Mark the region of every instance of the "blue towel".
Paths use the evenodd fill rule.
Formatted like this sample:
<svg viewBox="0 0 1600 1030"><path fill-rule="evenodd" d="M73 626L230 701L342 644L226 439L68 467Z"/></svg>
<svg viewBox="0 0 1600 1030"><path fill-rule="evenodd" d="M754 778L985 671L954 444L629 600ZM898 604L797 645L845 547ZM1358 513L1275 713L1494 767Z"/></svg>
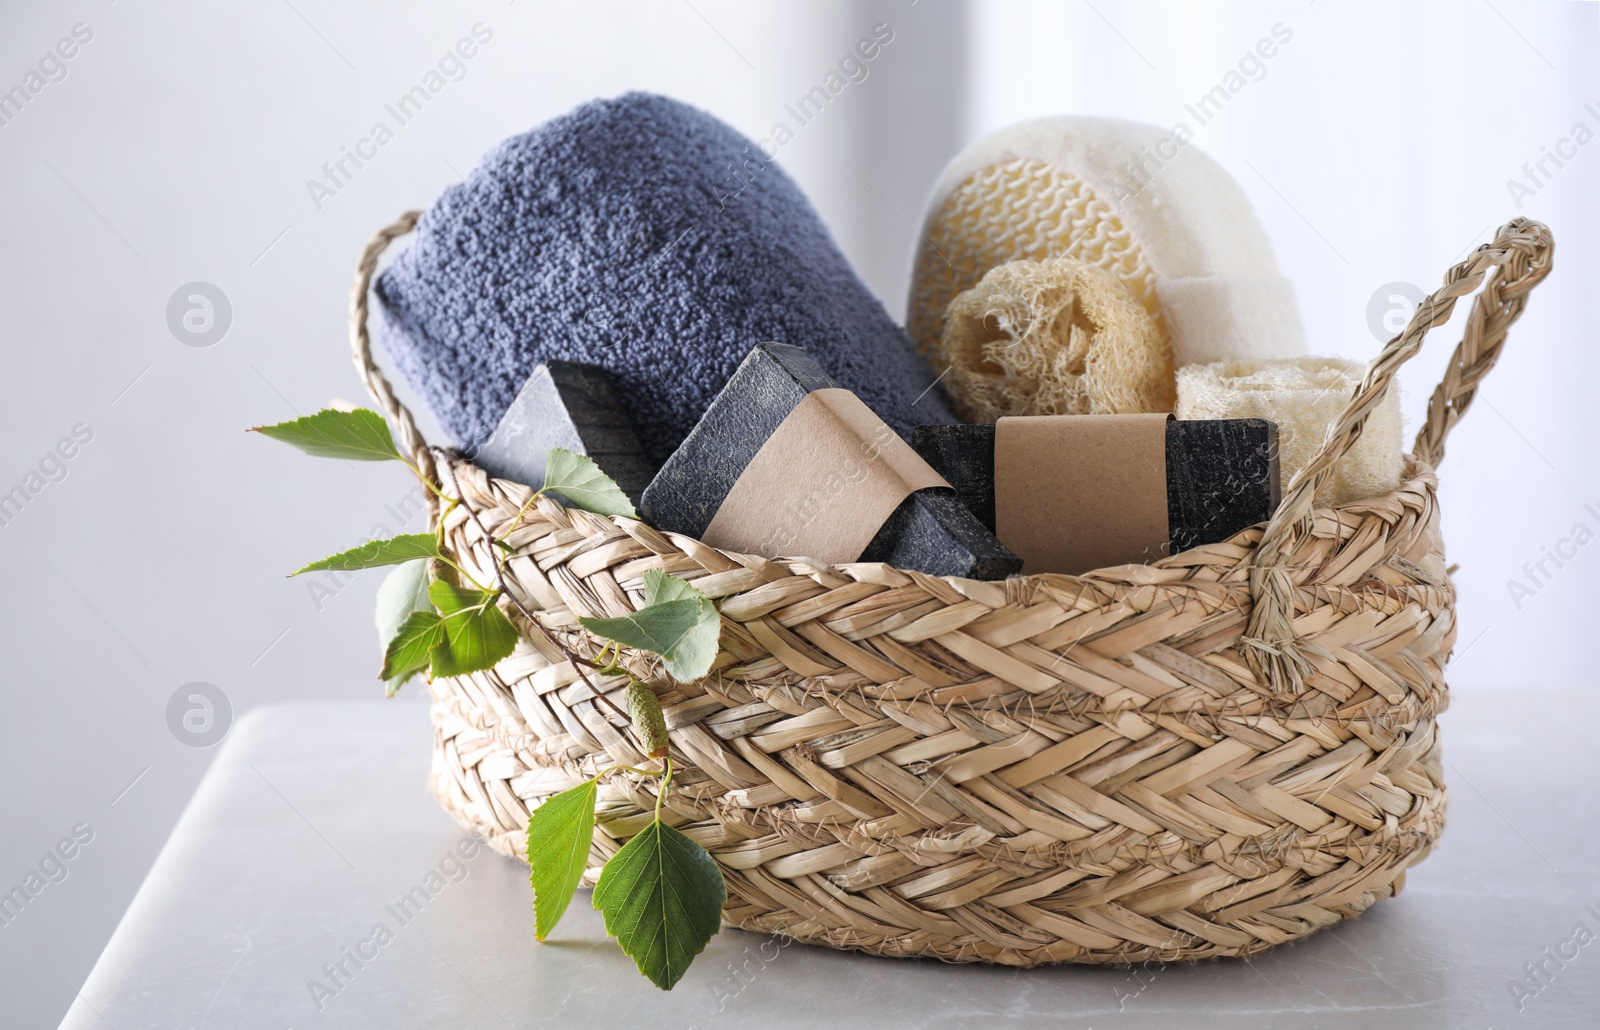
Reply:
<svg viewBox="0 0 1600 1030"><path fill-rule="evenodd" d="M492 149L463 183L448 187L419 221L415 238L378 280L378 336L401 373L461 447L474 448L488 437L537 364L556 358L591 363L610 371L647 455L658 464L674 451L756 342L777 341L800 346L905 437L918 425L956 422L928 365L851 268L814 210L790 178L739 132L695 108L661 96L631 92L615 99L594 101Z"/></svg>

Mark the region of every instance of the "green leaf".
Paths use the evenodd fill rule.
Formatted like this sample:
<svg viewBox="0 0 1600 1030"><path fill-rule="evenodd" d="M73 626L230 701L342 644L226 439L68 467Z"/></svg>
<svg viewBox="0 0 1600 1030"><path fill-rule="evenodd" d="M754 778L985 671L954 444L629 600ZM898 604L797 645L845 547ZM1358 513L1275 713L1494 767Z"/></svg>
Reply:
<svg viewBox="0 0 1600 1030"><path fill-rule="evenodd" d="M543 490L562 495L572 506L604 516L618 515L638 519L638 514L630 500L613 480L600 470L593 460L563 448L553 448L548 452Z"/></svg>
<svg viewBox="0 0 1600 1030"><path fill-rule="evenodd" d="M644 576L646 606L680 599L705 599L703 593L687 581L668 574L659 569L651 569L646 572Z"/></svg>
<svg viewBox="0 0 1600 1030"><path fill-rule="evenodd" d="M402 564L418 558L439 557L436 537L430 533L401 535L393 538L374 540L312 563L297 571L293 575L325 570L348 571Z"/></svg>
<svg viewBox="0 0 1600 1030"><path fill-rule="evenodd" d="M443 616L444 639L432 650L432 671L435 676L456 676L493 667L499 661L512 653L518 638L515 629L495 604L498 592L458 587L444 580L434 580L429 587L428 595Z"/></svg>
<svg viewBox="0 0 1600 1030"><path fill-rule="evenodd" d="M431 653L444 639L444 625L440 615L431 611L418 611L411 614L402 625L386 649L381 678L401 684L413 676L428 668L432 660Z"/></svg>
<svg viewBox="0 0 1600 1030"><path fill-rule="evenodd" d="M424 559L415 559L393 569L378 588L375 621L380 647L386 647L407 617L414 611L433 611L434 607L428 597L428 562Z"/></svg>
<svg viewBox="0 0 1600 1030"><path fill-rule="evenodd" d="M357 409L347 412L330 409L324 409L312 415L273 425L256 427L251 430L287 443L313 456L369 461L402 460L388 427L381 416L369 409Z"/></svg>
<svg viewBox="0 0 1600 1030"><path fill-rule="evenodd" d="M378 588L375 621L381 650L386 651L403 624L413 612L433 612L434 608L427 595L428 583L428 560L416 559L392 569ZM412 677L407 676L385 682L386 694L391 697Z"/></svg>
<svg viewBox="0 0 1600 1030"><path fill-rule="evenodd" d="M593 906L604 914L605 927L643 974L659 987L669 991L684 974L693 959L719 930L721 908L726 898L726 884L711 855L685 835L657 820L640 832L606 863L593 894Z"/></svg>
<svg viewBox="0 0 1600 1030"><path fill-rule="evenodd" d="M708 673L716 657L721 627L720 618L713 603L689 583L652 569L646 576L646 605L632 614L616 618L580 618L580 623L592 633L626 646L642 649L661 656L671 677L681 683L693 682Z"/></svg>
<svg viewBox="0 0 1600 1030"><path fill-rule="evenodd" d="M531 815L527 835L527 857L531 867L531 880L535 895L536 939L542 942L559 922L574 895L586 867L593 833L598 786L598 779L591 779L544 801Z"/></svg>

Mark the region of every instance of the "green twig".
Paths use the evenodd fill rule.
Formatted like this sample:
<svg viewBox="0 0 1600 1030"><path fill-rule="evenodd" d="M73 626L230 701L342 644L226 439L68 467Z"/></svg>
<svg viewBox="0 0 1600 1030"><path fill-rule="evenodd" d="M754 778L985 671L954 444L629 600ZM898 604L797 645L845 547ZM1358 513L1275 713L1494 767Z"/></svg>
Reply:
<svg viewBox="0 0 1600 1030"><path fill-rule="evenodd" d="M421 484L436 495L440 500L445 501L451 500L427 477L421 471L417 465L401 455L399 459L411 470Z"/></svg>
<svg viewBox="0 0 1600 1030"><path fill-rule="evenodd" d="M478 590L486 592L492 592L490 588L481 583L459 564L441 553L436 559L446 564L455 570L473 584Z"/></svg>
<svg viewBox="0 0 1600 1030"><path fill-rule="evenodd" d="M586 662L580 658L549 631L509 588L504 575L503 566L496 564L496 576L500 591L513 603L528 622L569 662L596 699L602 702L626 723L631 723L630 717L604 694L598 690L585 671ZM460 503L485 539L493 541L494 537L489 532L474 508L465 502L464 492L453 468L446 461L443 466L448 468L457 493L461 495Z"/></svg>
<svg viewBox="0 0 1600 1030"><path fill-rule="evenodd" d="M595 779L617 772L629 772L637 775L660 778L663 774L663 769L644 769L627 765L616 765L605 769L596 774Z"/></svg>
<svg viewBox="0 0 1600 1030"><path fill-rule="evenodd" d="M660 822L662 804L667 793L670 788L673 772L673 764L669 754L664 759L664 774L660 790L658 792L655 811L655 820Z"/></svg>
<svg viewBox="0 0 1600 1030"><path fill-rule="evenodd" d="M533 504L546 492L543 487L534 492L519 510L506 531L499 537L494 539L498 542L504 542L518 528Z"/></svg>

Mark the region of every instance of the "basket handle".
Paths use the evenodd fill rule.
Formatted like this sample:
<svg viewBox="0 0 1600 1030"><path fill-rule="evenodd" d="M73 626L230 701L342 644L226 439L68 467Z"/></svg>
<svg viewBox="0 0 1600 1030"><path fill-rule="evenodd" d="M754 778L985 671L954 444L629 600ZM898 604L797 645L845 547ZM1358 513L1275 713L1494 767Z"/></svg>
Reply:
<svg viewBox="0 0 1600 1030"><path fill-rule="evenodd" d="M1249 569L1249 586L1253 604L1246 636L1242 640L1247 663L1276 697L1300 694L1309 668L1293 632L1297 571L1288 563L1311 528L1314 499L1338 462L1361 435L1368 416L1378 407L1399 368L1418 351L1428 330L1450 320L1456 300L1482 287L1473 302L1463 337L1429 403L1427 417L1416 438L1412 455L1419 461L1435 467L1444 454L1445 439L1472 402L1479 382L1496 363L1509 328L1523 312L1528 294L1552 269L1553 239L1545 224L1518 217L1500 229L1495 239L1449 270L1441 287L1421 302L1407 325L1368 366L1362 381L1327 435L1315 457L1295 474L1264 532Z"/></svg>
<svg viewBox="0 0 1600 1030"><path fill-rule="evenodd" d="M422 212L414 210L403 213L394 223L376 232L365 246L359 259L351 294L349 324L354 363L359 376L369 394L399 431L401 447L428 480L438 486L438 478L431 450L416 426L413 416L395 394L390 384L373 360L369 333L367 327L370 285L380 256L394 240L412 231Z"/></svg>

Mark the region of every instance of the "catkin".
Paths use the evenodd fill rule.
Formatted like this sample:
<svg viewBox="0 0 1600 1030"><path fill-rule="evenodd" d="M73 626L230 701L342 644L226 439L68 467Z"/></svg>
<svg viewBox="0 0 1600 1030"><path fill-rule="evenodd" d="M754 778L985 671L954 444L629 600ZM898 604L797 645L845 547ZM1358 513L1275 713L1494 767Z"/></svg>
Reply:
<svg viewBox="0 0 1600 1030"><path fill-rule="evenodd" d="M663 711L654 692L637 680L630 680L625 693L626 707L631 720L633 731L650 758L661 758L668 754L669 740Z"/></svg>

